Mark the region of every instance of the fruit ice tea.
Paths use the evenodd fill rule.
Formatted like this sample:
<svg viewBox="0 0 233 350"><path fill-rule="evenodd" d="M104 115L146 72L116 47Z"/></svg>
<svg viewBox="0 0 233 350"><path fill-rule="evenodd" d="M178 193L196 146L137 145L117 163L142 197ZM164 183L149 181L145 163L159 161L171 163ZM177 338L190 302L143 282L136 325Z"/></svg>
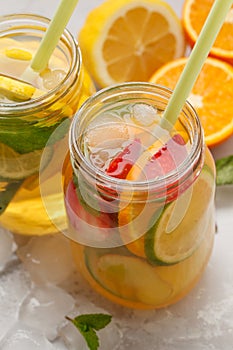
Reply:
<svg viewBox="0 0 233 350"><path fill-rule="evenodd" d="M69 227L66 233L72 242L72 250L77 267L95 290L112 301L128 307L139 308L160 308L176 302L186 295L199 279L209 260L213 245L215 226L214 214L215 168L211 154L204 144L203 132L198 117L190 104L186 103L175 125L165 130L160 127L160 121L171 92L165 88L145 83L128 83L101 91L87 101L73 119L70 131L70 156L64 166L64 195Z"/></svg>
<svg viewBox="0 0 233 350"><path fill-rule="evenodd" d="M59 223L60 227L65 227L65 212L57 209L63 201L62 192L57 191L56 181L61 170L59 159L61 152L67 146L67 134L72 116L85 99L91 95L94 91L90 78L82 65L81 57L78 45L70 33L65 30L45 69L39 73L33 72L29 70L32 59L47 28L49 23L48 19L34 15L10 15L1 18L0 27L0 224L16 233L29 234L40 234L53 233L57 231L57 227L54 222ZM47 215L41 196L39 185L39 169L49 191L46 195L46 200L49 205L51 217Z"/></svg>

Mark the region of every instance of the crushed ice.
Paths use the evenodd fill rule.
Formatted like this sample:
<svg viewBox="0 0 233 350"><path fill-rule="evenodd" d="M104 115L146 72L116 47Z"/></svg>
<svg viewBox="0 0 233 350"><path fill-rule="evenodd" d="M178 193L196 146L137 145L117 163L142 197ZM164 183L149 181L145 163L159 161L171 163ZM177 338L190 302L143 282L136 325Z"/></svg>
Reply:
<svg viewBox="0 0 233 350"><path fill-rule="evenodd" d="M30 274L31 280L37 284L44 284L49 283L58 285L70 277L74 269L73 263L70 252L70 248L68 240L61 234L56 235L49 235L45 237L32 237L27 244L23 246L18 248L17 254L22 262L25 268Z"/></svg>
<svg viewBox="0 0 233 350"><path fill-rule="evenodd" d="M70 258L70 247L66 238L60 235L28 238L24 237L15 237L4 230L0 230L1 261L5 268L0 273L0 350L43 350L88 350L86 343L73 324L66 320L65 316L74 317L80 314L101 312L113 315L112 321L107 327L99 332L100 350L140 350L144 349L157 350L217 350L221 349L232 350L233 332L233 310L231 266L224 269L222 257L216 252L203 277L203 284L198 285L183 301L165 309L147 311L127 309L109 302L91 290L87 283L74 268L73 264ZM227 245L224 261L232 261L231 248ZM226 285L216 284L216 278L224 280ZM16 245L13 238L15 238L18 248L15 254ZM214 295L209 291L214 291Z"/></svg>
<svg viewBox="0 0 233 350"><path fill-rule="evenodd" d="M44 334L37 330L30 327L24 325L23 323L17 322L13 326L7 333L3 340L0 343L0 349L3 350L51 350L55 349L51 343L47 339Z"/></svg>
<svg viewBox="0 0 233 350"><path fill-rule="evenodd" d="M0 228L0 271L3 270L6 264L10 259L12 255L16 248L16 245L14 241L13 236L10 232L4 229Z"/></svg>

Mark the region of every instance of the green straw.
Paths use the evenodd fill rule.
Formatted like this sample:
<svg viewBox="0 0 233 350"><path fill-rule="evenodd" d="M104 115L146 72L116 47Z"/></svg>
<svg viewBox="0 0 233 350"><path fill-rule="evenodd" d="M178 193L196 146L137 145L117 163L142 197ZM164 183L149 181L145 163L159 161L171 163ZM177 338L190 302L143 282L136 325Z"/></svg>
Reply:
<svg viewBox="0 0 233 350"><path fill-rule="evenodd" d="M160 125L169 130L175 123L187 99L207 57L222 25L233 2L233 0L215 0L210 12L193 49L178 81L165 110Z"/></svg>
<svg viewBox="0 0 233 350"><path fill-rule="evenodd" d="M36 53L31 63L32 70L39 72L46 68L48 62L62 34L77 4L78 0L61 0L61 1L52 20L51 21Z"/></svg>

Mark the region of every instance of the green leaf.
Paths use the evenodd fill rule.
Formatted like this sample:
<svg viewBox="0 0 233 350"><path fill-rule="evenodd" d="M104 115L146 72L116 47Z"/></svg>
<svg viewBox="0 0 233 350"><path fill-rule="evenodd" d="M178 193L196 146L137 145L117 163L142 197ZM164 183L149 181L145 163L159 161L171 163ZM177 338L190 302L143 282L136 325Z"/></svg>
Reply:
<svg viewBox="0 0 233 350"><path fill-rule="evenodd" d="M53 132L58 130L55 135L55 137L52 137L52 142L53 144L57 141L63 138L69 129L70 123L70 118L64 118L50 126L38 126L37 124L31 123L24 121L17 122L12 120L12 125L8 129L0 120L0 143L3 143L12 148L17 152L22 154L31 152L35 150L42 149L44 148ZM62 127L58 128L62 123Z"/></svg>
<svg viewBox="0 0 233 350"><path fill-rule="evenodd" d="M216 160L216 170L217 174L216 179L216 183L218 186L222 185L226 185L233 184L233 155L232 155Z"/></svg>
<svg viewBox="0 0 233 350"><path fill-rule="evenodd" d="M77 324L84 324L96 330L99 330L106 327L110 322L112 317L111 315L103 314L86 314L84 315L80 315L78 316L74 319Z"/></svg>
<svg viewBox="0 0 233 350"><path fill-rule="evenodd" d="M113 316L109 315L100 313L98 314L88 314L80 315L72 319L68 317L65 318L70 321L71 321L83 336L90 350L97 350L99 347L99 340L96 331L102 329L107 326L110 322Z"/></svg>
<svg viewBox="0 0 233 350"><path fill-rule="evenodd" d="M84 331L77 326L80 332L83 336L85 339L88 346L90 350L97 350L99 347L99 340L97 335L95 331L91 328L87 331Z"/></svg>

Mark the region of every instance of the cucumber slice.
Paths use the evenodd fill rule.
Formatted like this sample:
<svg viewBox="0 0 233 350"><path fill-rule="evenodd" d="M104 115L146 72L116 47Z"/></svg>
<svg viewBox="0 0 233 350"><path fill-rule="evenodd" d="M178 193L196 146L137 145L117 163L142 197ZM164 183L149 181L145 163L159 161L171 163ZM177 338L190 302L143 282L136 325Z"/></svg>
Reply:
<svg viewBox="0 0 233 350"><path fill-rule="evenodd" d="M106 290L119 298L149 305L156 306L165 303L171 294L172 290L171 286L165 282L157 275L156 268L150 265L143 259L131 256L112 254L108 253L102 256L96 255L94 250L88 249L86 252L86 261L87 267L93 278Z"/></svg>
<svg viewBox="0 0 233 350"><path fill-rule="evenodd" d="M175 201L165 206L165 207L155 225L149 229L145 236L145 252L147 257L151 263L161 265L168 265L177 263L191 256L196 249L197 249L203 238L205 230L209 222L208 210L213 201L214 189L214 176L210 169L205 165L200 175L191 187L187 190Z"/></svg>

